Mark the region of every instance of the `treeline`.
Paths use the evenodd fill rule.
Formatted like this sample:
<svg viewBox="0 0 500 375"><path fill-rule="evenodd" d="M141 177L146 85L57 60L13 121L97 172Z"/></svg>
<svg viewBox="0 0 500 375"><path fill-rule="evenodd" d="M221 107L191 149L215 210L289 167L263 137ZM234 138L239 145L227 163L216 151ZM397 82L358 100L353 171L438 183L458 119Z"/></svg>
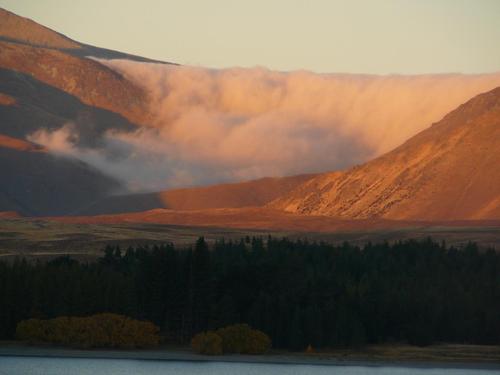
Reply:
<svg viewBox="0 0 500 375"><path fill-rule="evenodd" d="M103 312L111 312L153 322L168 341L188 344L196 333L244 322L268 334L275 348L303 349L309 345L315 347L354 346L391 341L404 341L420 345L441 342L500 344L500 255L493 250L479 250L473 243L460 250L428 240L403 242L392 244L368 244L362 248L347 244L336 246L330 244L270 238L266 239L248 238L235 242L221 240L211 247L201 237L192 248L178 250L172 245L130 248L123 252L119 247L108 247L103 257L92 263L79 263L66 257L47 262L30 263L24 260L0 263L0 339L14 338L17 322L31 318L48 319L60 316L86 316Z"/></svg>

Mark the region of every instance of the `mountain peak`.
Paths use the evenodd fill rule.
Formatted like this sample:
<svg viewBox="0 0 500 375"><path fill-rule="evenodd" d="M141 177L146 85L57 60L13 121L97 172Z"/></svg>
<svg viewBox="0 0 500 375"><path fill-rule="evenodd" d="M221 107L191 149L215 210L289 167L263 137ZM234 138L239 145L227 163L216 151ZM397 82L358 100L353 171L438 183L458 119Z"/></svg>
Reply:
<svg viewBox="0 0 500 375"><path fill-rule="evenodd" d="M0 7L0 38L6 40L26 44L51 48L72 49L77 49L81 47L81 45L65 36L39 24L30 19L19 16Z"/></svg>

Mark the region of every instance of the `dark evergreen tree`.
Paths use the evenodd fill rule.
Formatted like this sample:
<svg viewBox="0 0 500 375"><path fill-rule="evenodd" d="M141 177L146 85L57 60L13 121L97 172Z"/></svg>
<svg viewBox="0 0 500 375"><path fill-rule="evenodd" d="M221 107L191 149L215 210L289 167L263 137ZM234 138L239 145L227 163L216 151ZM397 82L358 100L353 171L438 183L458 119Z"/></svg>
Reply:
<svg viewBox="0 0 500 375"><path fill-rule="evenodd" d="M168 341L187 343L195 333L238 323L247 323L271 336L274 347L301 350L310 345L316 348L337 346L352 347L395 340L425 345L436 341L485 344L500 344L500 254L492 249L480 249L473 243L459 249L429 240L374 244L368 243L362 248L346 244L339 246L302 240L294 241L269 237L265 239L248 237L240 241L219 240L211 246L201 237L192 248L175 249L172 244L128 248L124 253L119 247L108 246L97 262L80 263L67 257L58 258L48 262L31 262L21 259L0 262L0 339L12 339L18 321L32 318L50 319L60 316L86 316L103 312L111 312L152 321L159 326Z"/></svg>

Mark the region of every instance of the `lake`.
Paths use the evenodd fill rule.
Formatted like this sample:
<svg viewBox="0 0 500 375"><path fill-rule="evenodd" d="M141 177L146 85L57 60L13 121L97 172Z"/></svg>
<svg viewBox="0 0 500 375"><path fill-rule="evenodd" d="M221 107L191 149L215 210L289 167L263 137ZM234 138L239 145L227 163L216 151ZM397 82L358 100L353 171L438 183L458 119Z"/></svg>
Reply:
<svg viewBox="0 0 500 375"><path fill-rule="evenodd" d="M170 361L107 359L61 358L0 356L0 375L105 375L180 375L273 375L277 374L290 375L321 375L325 374L348 375L382 374L395 375L427 375L450 374L476 375L500 374L500 370L474 369L417 368L401 367L338 366L276 364L207 362L190 362Z"/></svg>

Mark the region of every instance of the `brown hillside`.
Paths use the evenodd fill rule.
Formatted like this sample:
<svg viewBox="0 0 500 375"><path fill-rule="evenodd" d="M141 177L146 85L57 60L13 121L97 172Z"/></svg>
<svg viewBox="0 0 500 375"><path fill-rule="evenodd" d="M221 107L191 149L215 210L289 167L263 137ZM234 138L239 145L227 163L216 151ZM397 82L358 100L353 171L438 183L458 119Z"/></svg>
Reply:
<svg viewBox="0 0 500 375"><path fill-rule="evenodd" d="M430 220L489 219L500 219L500 87L487 93L479 95L450 113L439 122L415 136L391 152L372 161L344 172L326 173L306 182L289 194L271 203L270 207L296 213L311 215L327 215L342 218L376 218Z"/></svg>
<svg viewBox="0 0 500 375"><path fill-rule="evenodd" d="M0 41L0 67L29 75L40 81L57 88L76 97L84 103L93 106L109 110L122 115L134 123L144 124L149 122L147 98L147 93L130 82L118 73L93 60L89 59L76 57L56 50Z"/></svg>
<svg viewBox="0 0 500 375"><path fill-rule="evenodd" d="M0 134L0 147L10 148L16 150L20 151L35 152L46 152L45 148L39 145L20 139L15 138Z"/></svg>
<svg viewBox="0 0 500 375"><path fill-rule="evenodd" d="M6 94L0 92L0 105L7 106L15 105L16 103L16 99Z"/></svg>
<svg viewBox="0 0 500 375"><path fill-rule="evenodd" d="M203 187L169 190L157 193L126 195L107 197L77 213L87 215L110 214L145 211L157 208L166 208L178 210L198 210L218 208L229 208L262 206L277 198L289 192L302 183L314 177L316 175L300 175L280 178L264 178L256 180L238 183L224 184Z"/></svg>
<svg viewBox="0 0 500 375"><path fill-rule="evenodd" d="M0 219L9 219L20 218L21 216L21 215L14 211L0 211Z"/></svg>
<svg viewBox="0 0 500 375"><path fill-rule="evenodd" d="M172 64L165 62L147 58L131 54L84 44L73 40L60 33L52 30L29 19L17 15L4 9L0 8L0 40L33 46L49 48L59 50L75 56L83 58L89 56L105 59L125 59L144 62L149 62L167 64Z"/></svg>
<svg viewBox="0 0 500 375"><path fill-rule="evenodd" d="M80 44L70 39L63 35L53 31L27 18L21 17L10 12L4 9L0 8L0 36L9 39L33 45L55 48L60 48L75 49L80 48Z"/></svg>

